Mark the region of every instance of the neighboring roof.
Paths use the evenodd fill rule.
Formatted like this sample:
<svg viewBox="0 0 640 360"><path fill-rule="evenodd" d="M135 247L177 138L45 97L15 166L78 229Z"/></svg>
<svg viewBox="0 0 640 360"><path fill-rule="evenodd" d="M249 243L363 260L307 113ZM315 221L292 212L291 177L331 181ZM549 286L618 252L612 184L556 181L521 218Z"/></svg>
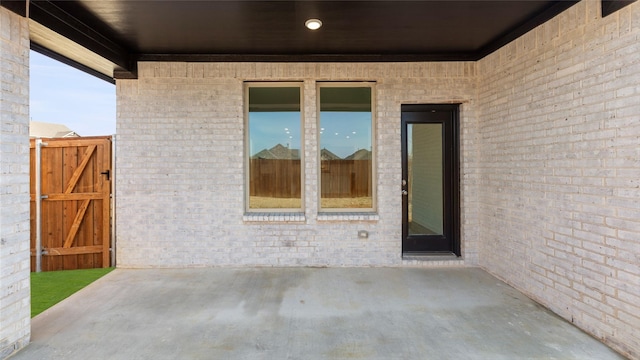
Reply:
<svg viewBox="0 0 640 360"><path fill-rule="evenodd" d="M270 149L264 149L250 157L254 159L300 159L300 154L299 149L290 149L280 144L278 144ZM370 160L372 157L371 151L365 149L361 149L344 158L344 160ZM339 156L324 148L322 148L320 154L321 160L343 160Z"/></svg>
<svg viewBox="0 0 640 360"><path fill-rule="evenodd" d="M75 137L79 137L81 136L63 124L49 123L44 122L30 121L29 133L30 137L35 138L54 138Z"/></svg>
<svg viewBox="0 0 640 360"><path fill-rule="evenodd" d="M31 48L110 81L115 77L137 77L137 61L317 61L321 62L400 61L451 61L478 60L572 6L578 0L525 0L375 1L260 1L250 0L216 1L154 0L142 1L120 0L101 1L90 0L47 1L41 0L0 1L1 5L29 18ZM318 31L311 31L304 27L305 20L318 17L324 24Z"/></svg>
<svg viewBox="0 0 640 360"><path fill-rule="evenodd" d="M286 147L281 144L278 144L270 149L264 149L252 156L252 159L288 159L295 160L300 159L300 154L299 149L290 149Z"/></svg>
<svg viewBox="0 0 640 360"><path fill-rule="evenodd" d="M325 148L323 148L320 154L321 160L341 160L341 158L337 155L333 153Z"/></svg>
<svg viewBox="0 0 640 360"><path fill-rule="evenodd" d="M371 153L372 152L364 149L359 149L361 150L358 150L352 154L345 158L345 160L369 160L372 158Z"/></svg>

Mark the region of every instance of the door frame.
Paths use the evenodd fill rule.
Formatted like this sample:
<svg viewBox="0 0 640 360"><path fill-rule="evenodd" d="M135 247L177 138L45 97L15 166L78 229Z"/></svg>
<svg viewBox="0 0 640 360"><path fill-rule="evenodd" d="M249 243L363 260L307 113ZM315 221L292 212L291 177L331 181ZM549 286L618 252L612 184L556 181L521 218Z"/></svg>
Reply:
<svg viewBox="0 0 640 360"><path fill-rule="evenodd" d="M402 183L402 255L439 254L454 254L459 257L461 253L460 226L460 159L459 112L460 104L401 104L401 157L402 177L407 183ZM443 191L445 195L444 204L444 234L448 241L446 248L430 249L425 250L408 249L406 244L409 240L408 227L408 196L404 195L408 189L408 170L407 125L413 123L443 123L443 148L444 168ZM450 114L446 121L436 120L417 119L409 113L435 113L445 112ZM427 240L427 236L423 236L414 240Z"/></svg>

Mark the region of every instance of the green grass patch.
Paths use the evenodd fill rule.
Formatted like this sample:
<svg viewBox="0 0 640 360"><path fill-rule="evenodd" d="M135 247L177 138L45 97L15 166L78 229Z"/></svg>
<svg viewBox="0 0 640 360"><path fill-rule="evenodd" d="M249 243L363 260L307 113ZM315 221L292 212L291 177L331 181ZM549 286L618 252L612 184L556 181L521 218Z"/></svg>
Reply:
<svg viewBox="0 0 640 360"><path fill-rule="evenodd" d="M31 317L34 317L57 303L61 301L113 270L115 268L101 268L97 269L93 269L71 270L31 273Z"/></svg>

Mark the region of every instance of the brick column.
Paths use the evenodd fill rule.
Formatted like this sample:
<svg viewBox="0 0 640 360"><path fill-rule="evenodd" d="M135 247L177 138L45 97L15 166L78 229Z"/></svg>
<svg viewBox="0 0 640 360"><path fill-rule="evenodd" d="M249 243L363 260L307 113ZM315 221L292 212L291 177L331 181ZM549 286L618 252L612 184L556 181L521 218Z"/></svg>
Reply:
<svg viewBox="0 0 640 360"><path fill-rule="evenodd" d="M30 335L30 252L29 155L29 35L27 19L0 7L0 268L0 359L4 359L28 344Z"/></svg>

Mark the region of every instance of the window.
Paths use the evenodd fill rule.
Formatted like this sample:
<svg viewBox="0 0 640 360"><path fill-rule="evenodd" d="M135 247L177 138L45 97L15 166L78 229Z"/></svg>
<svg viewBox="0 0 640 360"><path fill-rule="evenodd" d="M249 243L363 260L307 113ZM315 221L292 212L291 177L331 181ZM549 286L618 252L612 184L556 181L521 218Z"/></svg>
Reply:
<svg viewBox="0 0 640 360"><path fill-rule="evenodd" d="M301 211L303 205L302 188L303 168L301 163L303 155L301 150L302 138L301 126L302 122L301 109L301 85L297 83L247 83L245 91L247 144L247 181L248 187L246 202L248 211Z"/></svg>
<svg viewBox="0 0 640 360"><path fill-rule="evenodd" d="M373 211L375 206L373 161L375 160L374 145L374 122L372 110L372 83L323 83L318 85L319 125L320 191L320 209L326 211Z"/></svg>

